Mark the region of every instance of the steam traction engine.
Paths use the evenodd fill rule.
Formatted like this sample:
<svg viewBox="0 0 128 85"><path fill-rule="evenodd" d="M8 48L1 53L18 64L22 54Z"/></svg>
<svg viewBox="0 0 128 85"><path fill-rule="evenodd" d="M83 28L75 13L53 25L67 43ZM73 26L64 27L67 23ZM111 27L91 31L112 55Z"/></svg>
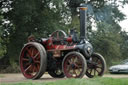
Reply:
<svg viewBox="0 0 128 85"><path fill-rule="evenodd" d="M87 8L83 3L80 8L80 38L78 39L77 35L75 30L71 30L69 36L63 31L62 30L58 30L52 33L50 37L46 38L41 38L38 40L37 40L33 37L32 36L28 38L28 43L24 45L24 46L21 51L20 58L20 65L21 71L26 78L31 79L37 79L41 77L45 72L48 72L52 77L57 78L62 78L66 76L66 77L71 78L81 78L85 75L86 75L91 78L95 76L102 76L104 73L106 66L105 60L104 59L100 54L96 53L93 52L93 48L91 44L87 41L86 36L86 16Z"/></svg>

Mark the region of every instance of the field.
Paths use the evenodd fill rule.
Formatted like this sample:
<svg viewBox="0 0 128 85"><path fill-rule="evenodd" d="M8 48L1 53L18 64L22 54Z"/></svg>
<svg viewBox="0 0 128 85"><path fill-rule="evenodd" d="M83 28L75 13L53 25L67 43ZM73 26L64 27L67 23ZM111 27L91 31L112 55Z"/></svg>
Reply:
<svg viewBox="0 0 128 85"><path fill-rule="evenodd" d="M35 80L34 80L27 82L22 82L16 83L6 84L8 83L4 84L0 84L1 85L128 85L128 78L106 78L108 77L105 78L101 77L103 78L99 78L87 79L84 78L80 79L70 79L60 80L49 82L35 82Z"/></svg>

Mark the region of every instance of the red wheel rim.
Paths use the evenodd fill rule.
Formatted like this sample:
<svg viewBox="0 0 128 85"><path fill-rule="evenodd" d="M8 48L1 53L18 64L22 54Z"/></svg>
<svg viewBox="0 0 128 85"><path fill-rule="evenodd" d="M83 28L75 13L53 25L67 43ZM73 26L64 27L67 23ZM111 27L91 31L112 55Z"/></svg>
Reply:
<svg viewBox="0 0 128 85"><path fill-rule="evenodd" d="M87 72L90 76L94 77L95 76L101 76L104 70L104 68L103 63L101 59L95 56L96 57L91 57L91 63L88 64Z"/></svg>
<svg viewBox="0 0 128 85"><path fill-rule="evenodd" d="M30 78L30 79L36 76L40 69L40 53L36 47L32 45L28 45L24 47L21 53L20 60L20 65L21 71L26 78Z"/></svg>
<svg viewBox="0 0 128 85"><path fill-rule="evenodd" d="M84 67L83 62L79 56L80 55L72 55L74 54L70 55L65 59L64 64L64 71L65 75L69 78L80 78L78 77L82 74L83 70Z"/></svg>

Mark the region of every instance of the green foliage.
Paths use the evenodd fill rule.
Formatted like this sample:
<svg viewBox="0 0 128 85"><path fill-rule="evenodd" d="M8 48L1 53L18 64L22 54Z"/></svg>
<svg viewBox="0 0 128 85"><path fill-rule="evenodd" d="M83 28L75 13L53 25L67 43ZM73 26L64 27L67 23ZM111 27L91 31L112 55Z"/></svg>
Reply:
<svg viewBox="0 0 128 85"><path fill-rule="evenodd" d="M1 13L1 8L0 10L0 59L3 57L6 52L6 45L2 44L4 43L4 41L1 36L2 36L4 28L2 24L3 23L2 19L3 21L3 15Z"/></svg>
<svg viewBox="0 0 128 85"><path fill-rule="evenodd" d="M120 33L122 38L121 47L121 51L123 58L124 59L128 58L128 52L127 54L128 48L128 33L126 32L122 32Z"/></svg>
<svg viewBox="0 0 128 85"><path fill-rule="evenodd" d="M51 0L37 0L20 0L16 1L12 1L12 3L8 3L9 7L10 5L12 9L10 10L6 13L4 13L5 17L11 22L8 24L12 24L8 30L9 36L7 36L9 40L7 47L7 54L9 57L10 62L13 66L13 63L17 62L19 58L18 58L20 51L23 46L24 42L25 44L27 40L27 37L31 35L32 34L36 36L37 37L45 37L47 36L55 30L58 29L64 29L64 26L61 26L65 23L60 22L62 19L61 15L63 10L64 6L62 2L63 1ZM55 8L53 7L51 6L55 6ZM4 1L7 2L9 1ZM52 4L54 5L49 5ZM7 29L9 28L4 28Z"/></svg>
<svg viewBox="0 0 128 85"><path fill-rule="evenodd" d="M93 32L92 37L91 35L90 39L94 47L94 51L97 52L101 53L105 58L107 62L108 65L111 65L113 61L120 59L122 58L120 57L123 57L121 52L119 51L121 51L120 47L121 41L122 43L122 38L119 32L119 30L117 33L117 28L114 27L116 27L115 25L113 26L109 24L105 23L99 23L98 26L98 30Z"/></svg>
<svg viewBox="0 0 128 85"><path fill-rule="evenodd" d="M104 0L91 0L87 2L88 9L88 13L91 18L95 18L93 19L97 22L101 22L101 21L109 23L113 22L113 20L117 22L123 20L125 16L118 8L119 4L123 3L122 4L122 6L128 2L124 0L121 1L123 2L116 0L112 0L108 1ZM82 3L83 3L84 0L69 0L69 6L71 10L72 15L75 16L78 14L76 10L78 6Z"/></svg>
<svg viewBox="0 0 128 85"><path fill-rule="evenodd" d="M1 84L4 85L61 85L59 84L64 85L127 85L128 81L128 79L124 78L119 78L121 79L117 78L115 79L113 78L95 78L91 79L70 79L62 80L58 80L54 82L45 82L41 83L30 81L32 82L18 83L13 84L15 83L11 84Z"/></svg>
<svg viewBox="0 0 128 85"><path fill-rule="evenodd" d="M6 45L1 44L3 43L3 41L0 37L0 59L3 57L6 52Z"/></svg>

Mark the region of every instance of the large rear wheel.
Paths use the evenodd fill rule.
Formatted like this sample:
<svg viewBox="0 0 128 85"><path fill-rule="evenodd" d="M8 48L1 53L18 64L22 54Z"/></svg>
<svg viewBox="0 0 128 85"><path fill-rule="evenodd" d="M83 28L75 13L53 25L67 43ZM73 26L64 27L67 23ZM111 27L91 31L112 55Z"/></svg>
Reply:
<svg viewBox="0 0 128 85"><path fill-rule="evenodd" d="M71 78L82 78L84 75L86 71L86 66L87 68L86 64L87 66L86 61L84 57L81 53L77 52L71 52L67 54L63 60L63 64L62 65L63 71L66 77Z"/></svg>
<svg viewBox="0 0 128 85"><path fill-rule="evenodd" d="M90 78L92 78L98 76L102 76L104 73L106 69L106 64L105 60L102 55L98 54L99 53L96 53L92 54L87 64L87 66L86 75Z"/></svg>
<svg viewBox="0 0 128 85"><path fill-rule="evenodd" d="M34 42L30 42L28 43L22 48L20 56L20 65L21 71L24 76L25 77L29 79L37 79L41 77L44 73L46 69L47 61L47 57L45 49L41 44Z"/></svg>

